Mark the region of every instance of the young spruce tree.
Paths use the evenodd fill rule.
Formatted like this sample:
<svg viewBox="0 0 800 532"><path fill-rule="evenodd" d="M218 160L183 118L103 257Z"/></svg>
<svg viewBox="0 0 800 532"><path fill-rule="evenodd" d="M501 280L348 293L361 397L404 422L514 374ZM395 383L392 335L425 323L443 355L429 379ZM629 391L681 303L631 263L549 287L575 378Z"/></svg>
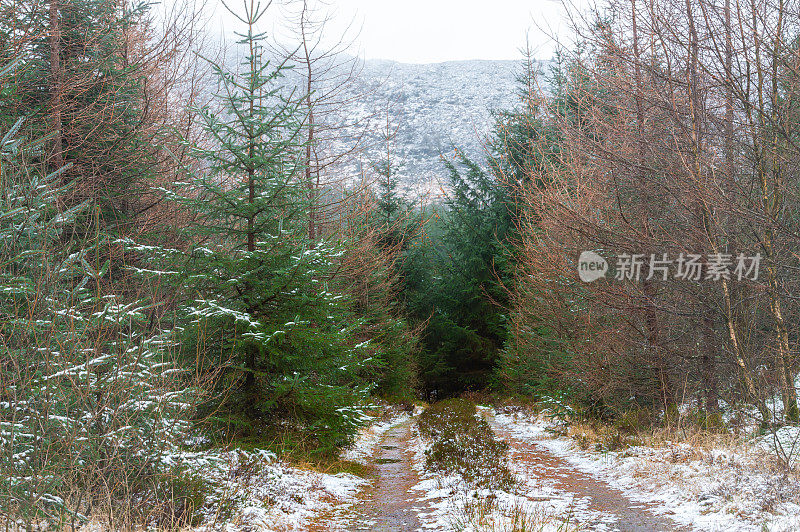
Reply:
<svg viewBox="0 0 800 532"><path fill-rule="evenodd" d="M187 250L161 250L160 257L174 260L171 272L159 272L176 277L186 303L180 313L184 351L193 353L188 363L197 364L200 374L213 375L216 389L204 410L228 435L274 441L276 437L302 434L306 445L327 453L348 442L361 421L359 406L371 387L358 376L367 373L365 342L356 343L355 333L362 324L349 310L349 302L341 295L329 292L326 286L342 248L324 241L310 242L307 234L308 199L303 180L302 96L287 92L281 83L286 66L272 64L263 57L263 36L255 27L266 11L250 0L239 19L247 28L238 44L246 50L239 74L212 63L218 82L219 95L223 108L218 114L205 107L197 112L210 140L210 148L192 147L200 167L169 196L187 209L191 225L184 230L190 244Z"/></svg>
<svg viewBox="0 0 800 532"><path fill-rule="evenodd" d="M66 209L58 199L67 196L75 182L62 183L67 166L50 173L40 157L52 138L28 139L22 134L24 121L21 117L0 138L0 357L0 515L16 528L28 530L73 528L102 513L115 520L112 529L128 528L129 520L145 519L136 501L148 501L153 519L156 505L169 506L163 495L174 493L166 457L175 451L174 443L182 438L184 425L181 420L197 393L183 382L184 391L175 390L176 373L171 356L173 341L148 320L149 306L114 292L109 275L109 261L103 261L98 250L108 238L98 227L92 236L78 240L69 230L80 216L98 218L99 206L89 200ZM0 69L0 89L6 89L19 61ZM190 512L175 518L188 518Z"/></svg>

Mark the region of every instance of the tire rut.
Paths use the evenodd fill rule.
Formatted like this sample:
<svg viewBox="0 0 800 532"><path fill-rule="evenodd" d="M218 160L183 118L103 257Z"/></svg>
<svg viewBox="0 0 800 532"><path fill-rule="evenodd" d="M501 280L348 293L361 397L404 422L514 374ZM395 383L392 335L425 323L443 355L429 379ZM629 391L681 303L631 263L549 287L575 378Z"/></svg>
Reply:
<svg viewBox="0 0 800 532"><path fill-rule="evenodd" d="M635 502L626 497L621 491L614 488L605 482L577 469L567 461L555 455L537 443L521 439L495 422L491 416L486 416L498 437L507 441L510 447L509 457L512 461L524 466L527 476L547 482L557 489L581 498L586 497L590 498L589 509L611 516L617 519L607 527L622 532L654 532L671 531L690 532L692 528L682 527L667 517L659 516L653 512L654 504Z"/></svg>
<svg viewBox="0 0 800 532"><path fill-rule="evenodd" d="M408 420L386 431L380 441L373 459L377 474L375 485L370 497L356 508L356 512L364 518L364 524L356 529L374 532L390 532L413 531L422 528L417 514L421 508L410 490L420 479L412 466L412 452L409 448L412 420Z"/></svg>
<svg viewBox="0 0 800 532"><path fill-rule="evenodd" d="M424 529L417 514L429 508L424 501L420 501L411 489L419 482L419 477L413 466L413 456L410 444L412 438L411 429L414 420L410 419L393 426L384 433L376 446L376 450L370 462L373 467L375 477L372 485L364 490L360 496L360 501L345 512L346 517L332 520L339 523L334 527L329 519L329 526L314 525L310 530L336 530L382 532L411 532Z"/></svg>

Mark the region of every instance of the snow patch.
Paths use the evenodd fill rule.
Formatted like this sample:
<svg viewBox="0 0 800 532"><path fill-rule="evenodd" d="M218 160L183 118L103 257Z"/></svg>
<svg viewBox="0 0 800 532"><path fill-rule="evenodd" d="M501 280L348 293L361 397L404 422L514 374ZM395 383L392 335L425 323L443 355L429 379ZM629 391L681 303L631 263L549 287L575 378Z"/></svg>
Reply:
<svg viewBox="0 0 800 532"><path fill-rule="evenodd" d="M181 463L208 482L213 489L201 511L204 523L193 530L199 532L222 531L231 532L257 530L306 530L309 522L320 513L339 507L345 507L354 503L358 492L366 483L364 479L348 473L330 474L300 468L278 461L273 454L266 451L231 450L220 452L186 453L181 457Z"/></svg>
<svg viewBox="0 0 800 532"><path fill-rule="evenodd" d="M374 454L376 446L385 432L393 426L408 420L411 416L406 413L402 413L385 421L373 424L366 427L361 430L354 444L348 449L343 452L341 456L342 459L366 465L369 457Z"/></svg>

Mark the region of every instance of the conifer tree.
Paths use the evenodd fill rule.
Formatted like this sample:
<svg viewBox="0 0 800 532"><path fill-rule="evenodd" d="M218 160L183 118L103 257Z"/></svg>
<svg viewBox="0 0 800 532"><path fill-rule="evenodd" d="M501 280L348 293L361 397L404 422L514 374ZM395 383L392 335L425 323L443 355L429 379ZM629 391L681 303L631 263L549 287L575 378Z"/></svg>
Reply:
<svg viewBox="0 0 800 532"><path fill-rule="evenodd" d="M40 155L51 172L72 163L62 174L62 183L74 183L60 201L73 206L89 198L99 204L101 220L110 233L127 234L137 231L160 198L152 197L152 185L170 180L173 163L164 146L175 146L175 130L183 125L178 116L186 102L175 103L173 87L188 80L175 81L185 67L172 62L186 52L194 30L182 31L183 20L163 20L165 34L154 39L153 15L147 2L111 2L104 0L48 0L44 2L5 3L0 11L0 56L14 55L23 61L0 101L0 122L9 128L19 116L26 116L23 133L35 138L49 136L49 145ZM79 216L73 229L80 235L91 222Z"/></svg>
<svg viewBox="0 0 800 532"><path fill-rule="evenodd" d="M518 228L523 225L528 230L538 231L536 221L539 215L525 198L519 197L520 191L528 187L544 192L551 184L548 180L564 163L563 149L566 143L563 133L555 124L551 112L566 121L578 120L580 102L574 95L567 73L581 77L581 72L560 53L556 54L555 62L547 72L539 71L530 51L527 48L517 80L518 106L494 112L495 123L490 145L489 161L491 172L497 181L504 184L508 199L509 227ZM551 396L570 392L563 383L556 383L555 375L571 364L571 354L564 350L550 324L540 316L541 311L535 303L539 294L525 292L521 287L528 274L525 263L517 257L511 257L516 264L510 265L507 280L511 290L508 339L499 357L496 370L497 379L509 392L527 395L536 394ZM549 88L550 105L544 106L538 80L543 80ZM520 250L520 242L512 242L516 253Z"/></svg>
<svg viewBox="0 0 800 532"><path fill-rule="evenodd" d="M506 238L511 227L507 193L504 186L459 151L455 160L445 160L445 165L450 174L450 192L441 211L428 225L427 232L437 235L428 242L428 249L416 252L417 262L426 264L427 282L416 282L418 316L430 316L423 339L426 349L422 352L419 367L424 387L430 396L442 397L468 390L484 389L488 386L500 351L506 339L506 319L503 311L507 301L506 287L508 250Z"/></svg>
<svg viewBox="0 0 800 532"><path fill-rule="evenodd" d="M169 259L174 267L159 273L173 277L187 302L178 317L184 346L200 353L196 362L202 375L216 374L216 390L205 409L221 426L245 437L273 438L278 431L304 432L310 445L327 452L348 442L361 420L358 406L371 387L359 378L365 344L352 339L362 323L351 312L346 297L329 291L327 282L334 267L333 259L344 250L338 243L309 240L307 229L309 206L303 175L302 97L283 87L284 64L273 65L263 57L265 35L255 29L266 11L251 0L238 18L248 29L239 35L244 57L238 74L213 63L222 109L218 114L207 107L198 110L198 117L210 140L208 148L192 147L200 169L192 171L176 192L168 192L168 197L183 206L192 224L183 233L191 244L187 250L163 249L151 258L157 262Z"/></svg>
<svg viewBox="0 0 800 532"><path fill-rule="evenodd" d="M380 232L380 245L386 249L395 249L399 251L404 248L410 235L414 233L414 223L412 219L413 203L405 199L400 191L400 173L403 166L395 160L399 157L392 151L396 129L392 129L391 123L387 115L386 125L382 133L385 151L380 159L372 164L372 168L376 175L376 199L372 217L372 223Z"/></svg>

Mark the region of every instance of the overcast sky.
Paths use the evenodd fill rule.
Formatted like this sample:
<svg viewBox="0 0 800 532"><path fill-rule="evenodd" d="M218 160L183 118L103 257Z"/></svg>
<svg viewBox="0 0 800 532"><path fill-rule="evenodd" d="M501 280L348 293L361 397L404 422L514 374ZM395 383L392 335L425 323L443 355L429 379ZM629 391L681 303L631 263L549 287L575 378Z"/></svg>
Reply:
<svg viewBox="0 0 800 532"><path fill-rule="evenodd" d="M354 48L362 57L388 59L404 62L425 63L470 59L518 59L527 34L536 57L542 59L551 58L554 46L548 35L563 30L561 2L550 0L329 0L328 4L334 13L333 22L328 26L331 34L340 34L350 25ZM209 16L210 30L222 26L226 34L236 28L235 19L226 14L219 0L207 0L205 11ZM242 5L242 0L225 0L235 9ZM274 15L279 10L272 9Z"/></svg>

